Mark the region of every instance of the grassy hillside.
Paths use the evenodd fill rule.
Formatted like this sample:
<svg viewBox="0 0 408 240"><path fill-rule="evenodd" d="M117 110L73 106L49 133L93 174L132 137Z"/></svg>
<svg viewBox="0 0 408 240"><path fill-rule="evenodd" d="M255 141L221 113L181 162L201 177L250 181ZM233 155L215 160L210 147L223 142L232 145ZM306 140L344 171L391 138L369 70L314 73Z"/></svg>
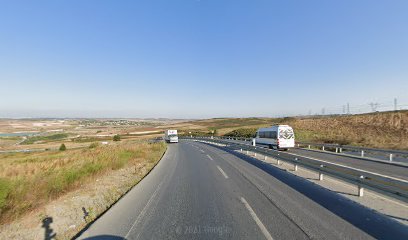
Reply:
<svg viewBox="0 0 408 240"><path fill-rule="evenodd" d="M408 111L400 111L398 112L388 112L367 114L346 116L299 119L293 119L287 122L297 130L298 140L319 142L348 144L378 148L401 149L408 149Z"/></svg>
<svg viewBox="0 0 408 240"><path fill-rule="evenodd" d="M378 148L401 149L408 149L408 111L399 111L395 112L383 112L357 115L304 117L288 118L247 118L225 119L215 119L195 121L191 123L202 126L203 130L195 130L195 134L207 134L216 128L217 135L229 135L246 137L250 136L260 127L264 127L276 124L287 124L293 127L298 141L305 141L325 143L334 143L347 144Z"/></svg>
<svg viewBox="0 0 408 240"><path fill-rule="evenodd" d="M102 174L107 174L120 168L131 167L142 165L148 168L152 168L162 155L166 148L165 143L150 143L138 141L140 142L121 142L116 144L101 146L95 145L90 148L52 152L28 153L13 153L1 155L0 168L0 223L7 222L56 198L69 191L76 189L83 183Z"/></svg>

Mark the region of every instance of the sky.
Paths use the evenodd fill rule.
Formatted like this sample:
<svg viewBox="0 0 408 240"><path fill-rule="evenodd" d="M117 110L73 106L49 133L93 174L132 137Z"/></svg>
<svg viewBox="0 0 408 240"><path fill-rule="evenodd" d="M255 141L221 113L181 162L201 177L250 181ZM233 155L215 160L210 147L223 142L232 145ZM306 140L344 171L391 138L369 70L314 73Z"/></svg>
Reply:
<svg viewBox="0 0 408 240"><path fill-rule="evenodd" d="M41 1L0 0L0 117L119 117L150 118L275 117L339 111L348 103L353 111L362 108L369 108L369 103L390 104L397 98L400 105L408 104L408 1L343 0L339 1L315 0L306 1L244 0L183 0L109 1L103 0Z"/></svg>

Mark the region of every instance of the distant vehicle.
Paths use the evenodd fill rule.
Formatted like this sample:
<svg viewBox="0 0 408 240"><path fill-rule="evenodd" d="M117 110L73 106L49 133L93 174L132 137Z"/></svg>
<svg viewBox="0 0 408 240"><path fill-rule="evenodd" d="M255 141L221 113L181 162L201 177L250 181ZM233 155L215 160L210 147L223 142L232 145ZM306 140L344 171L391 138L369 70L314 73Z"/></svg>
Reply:
<svg viewBox="0 0 408 240"><path fill-rule="evenodd" d="M295 137L293 129L290 126L286 125L276 125L268 128L260 128L257 132L254 140L256 145L265 145L271 148L286 150L295 146Z"/></svg>
<svg viewBox="0 0 408 240"><path fill-rule="evenodd" d="M164 140L169 143L178 143L178 139L177 130L167 130L166 129L165 134Z"/></svg>

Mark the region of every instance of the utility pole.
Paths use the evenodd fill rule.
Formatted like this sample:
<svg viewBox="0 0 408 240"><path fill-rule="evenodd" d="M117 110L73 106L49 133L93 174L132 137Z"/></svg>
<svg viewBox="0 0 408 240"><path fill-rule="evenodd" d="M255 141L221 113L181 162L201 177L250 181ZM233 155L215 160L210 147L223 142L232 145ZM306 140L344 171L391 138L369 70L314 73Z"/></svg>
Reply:
<svg viewBox="0 0 408 240"><path fill-rule="evenodd" d="M350 114L350 106L348 102L347 105L347 114Z"/></svg>
<svg viewBox="0 0 408 240"><path fill-rule="evenodd" d="M394 111L397 111L398 110L397 103L397 98L394 98Z"/></svg>
<svg viewBox="0 0 408 240"><path fill-rule="evenodd" d="M379 105L378 103L374 103L372 102L368 104L371 106L372 112L375 112L377 109Z"/></svg>
<svg viewBox="0 0 408 240"><path fill-rule="evenodd" d="M322 108L322 115L325 115L325 108Z"/></svg>

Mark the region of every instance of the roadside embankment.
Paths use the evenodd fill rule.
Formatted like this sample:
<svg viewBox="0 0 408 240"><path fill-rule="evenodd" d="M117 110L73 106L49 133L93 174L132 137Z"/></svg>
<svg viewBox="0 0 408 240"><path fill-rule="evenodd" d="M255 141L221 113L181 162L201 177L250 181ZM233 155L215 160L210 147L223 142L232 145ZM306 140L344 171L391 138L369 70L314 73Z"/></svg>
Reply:
<svg viewBox="0 0 408 240"><path fill-rule="evenodd" d="M166 149L165 143L129 142L119 142L108 146L98 146L86 149L79 149L56 152L24 153L3 154L0 163L0 239L42 239L56 234L57 239L65 239L71 237L115 202L133 186L139 182L159 161Z"/></svg>

